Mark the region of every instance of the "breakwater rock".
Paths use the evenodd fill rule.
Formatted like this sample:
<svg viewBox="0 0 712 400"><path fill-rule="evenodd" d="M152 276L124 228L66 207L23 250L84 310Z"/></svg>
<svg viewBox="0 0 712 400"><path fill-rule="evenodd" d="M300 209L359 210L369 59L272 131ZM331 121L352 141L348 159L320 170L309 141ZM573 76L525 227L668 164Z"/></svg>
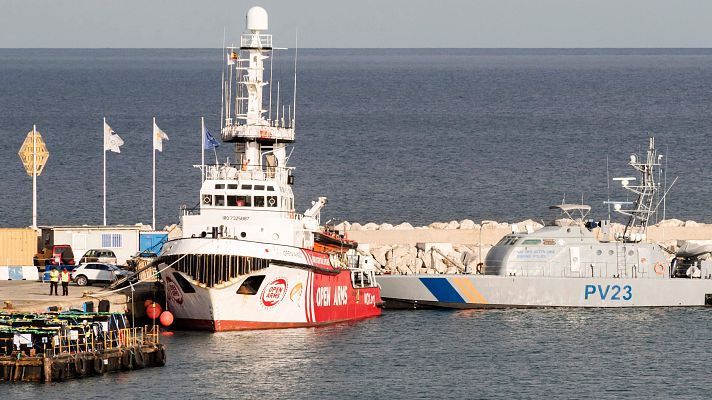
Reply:
<svg viewBox="0 0 712 400"><path fill-rule="evenodd" d="M423 273L435 274L440 273L475 272L479 264L483 263L489 249L504 236L513 232L533 232L543 227L543 223L530 220L513 223L486 220L478 223L468 219L458 221L442 222L434 222L426 226L414 226L406 222L400 224L352 223L345 221L335 226L337 230L346 234L348 238L358 242L360 250L373 256L379 271L404 274ZM712 224L669 219L648 227L647 240L655 242L673 252L689 240L712 240ZM611 236L624 231L625 226L614 222L610 227ZM568 225L571 221L561 219L554 222ZM600 238L602 234L598 228L592 232Z"/></svg>

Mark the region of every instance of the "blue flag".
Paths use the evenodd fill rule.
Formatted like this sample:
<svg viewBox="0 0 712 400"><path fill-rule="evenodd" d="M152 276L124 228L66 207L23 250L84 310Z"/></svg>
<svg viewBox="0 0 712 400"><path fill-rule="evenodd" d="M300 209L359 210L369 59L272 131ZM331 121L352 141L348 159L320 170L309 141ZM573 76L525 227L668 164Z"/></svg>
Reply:
<svg viewBox="0 0 712 400"><path fill-rule="evenodd" d="M216 139L213 136L206 127L204 130L205 139L204 142L204 149L208 150L213 149L220 146L220 142Z"/></svg>

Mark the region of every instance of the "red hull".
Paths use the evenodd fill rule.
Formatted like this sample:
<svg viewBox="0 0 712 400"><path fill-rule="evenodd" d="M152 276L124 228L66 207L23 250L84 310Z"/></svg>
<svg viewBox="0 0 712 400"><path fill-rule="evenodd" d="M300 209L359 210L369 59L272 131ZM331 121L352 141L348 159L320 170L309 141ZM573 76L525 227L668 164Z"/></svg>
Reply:
<svg viewBox="0 0 712 400"><path fill-rule="evenodd" d="M380 316L380 308L378 313L373 315L368 315L354 319L335 321L337 320L317 323L303 323L299 322L289 323L262 322L246 321L218 320L219 321L190 319L178 319L174 321L173 327L178 329L199 330L215 332L253 330L281 329L317 327L322 326L345 322L365 319Z"/></svg>

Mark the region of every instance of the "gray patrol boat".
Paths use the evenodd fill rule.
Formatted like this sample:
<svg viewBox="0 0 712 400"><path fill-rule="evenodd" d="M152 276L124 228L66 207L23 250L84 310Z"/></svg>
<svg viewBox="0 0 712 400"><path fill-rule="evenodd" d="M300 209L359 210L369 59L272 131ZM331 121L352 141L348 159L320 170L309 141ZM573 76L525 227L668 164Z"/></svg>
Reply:
<svg viewBox="0 0 712 400"><path fill-rule="evenodd" d="M632 155L628 164L640 173L640 182L633 177L615 179L636 196L636 201L613 203L616 211L627 216L628 221L623 232L612 233L608 221L595 222L586 219L590 206L566 204L549 207L562 213L565 217L536 231L510 234L501 239L487 254L483 268L472 274L417 275L382 275L377 278L387 308L415 308L432 307L455 308L552 307L612 307L705 306L712 305L712 262L706 260L712 253L712 246L682 249L676 256L657 244L646 241L646 227L664 195L657 196L660 186L655 179L660 160L656 152L654 138L650 138L646 159Z"/></svg>

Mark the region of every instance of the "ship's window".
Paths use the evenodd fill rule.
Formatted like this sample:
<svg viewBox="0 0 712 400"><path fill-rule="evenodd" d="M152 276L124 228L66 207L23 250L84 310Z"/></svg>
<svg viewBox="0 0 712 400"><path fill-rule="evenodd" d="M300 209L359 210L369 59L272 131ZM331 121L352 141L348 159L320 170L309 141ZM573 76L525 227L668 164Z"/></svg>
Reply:
<svg viewBox="0 0 712 400"><path fill-rule="evenodd" d="M257 207L264 207L265 205L265 197L263 196L254 196L254 206Z"/></svg>
<svg viewBox="0 0 712 400"><path fill-rule="evenodd" d="M241 189L246 190L250 190L252 189L252 185L247 184L243 184L242 186L241 184Z"/></svg>
<svg viewBox="0 0 712 400"><path fill-rule="evenodd" d="M252 203L251 200L251 196L246 196L242 195L244 196L237 196L236 205L242 207L242 206L247 207L251 207Z"/></svg>
<svg viewBox="0 0 712 400"><path fill-rule="evenodd" d="M251 276L245 279L241 286L237 289L237 294L250 295L254 295L258 292L259 288L265 277L264 275L254 275L256 276Z"/></svg>
<svg viewBox="0 0 712 400"><path fill-rule="evenodd" d="M224 189L225 187L225 185L223 184L215 184L215 189Z"/></svg>
<svg viewBox="0 0 712 400"><path fill-rule="evenodd" d="M236 184L228 184L228 189L237 189L238 185Z"/></svg>
<svg viewBox="0 0 712 400"><path fill-rule="evenodd" d="M526 239L520 244L525 245L538 245L542 242L538 239Z"/></svg>
<svg viewBox="0 0 712 400"><path fill-rule="evenodd" d="M229 195L227 197L227 206L229 207L233 207L238 206L237 196Z"/></svg>
<svg viewBox="0 0 712 400"><path fill-rule="evenodd" d="M264 190L265 188L265 186L263 185L255 185L254 188L254 190Z"/></svg>
<svg viewBox="0 0 712 400"><path fill-rule="evenodd" d="M267 196L267 203L268 207L277 207L277 196Z"/></svg>
<svg viewBox="0 0 712 400"><path fill-rule="evenodd" d="M503 245L510 239L508 238L510 237L506 236L501 239L500 240L496 245L496 246Z"/></svg>
<svg viewBox="0 0 712 400"><path fill-rule="evenodd" d="M601 254L602 256L602 250L598 249L596 252L596 255L600 256Z"/></svg>
<svg viewBox="0 0 712 400"><path fill-rule="evenodd" d="M520 237L514 236L505 236L496 244L499 245L514 245L519 238Z"/></svg>
<svg viewBox="0 0 712 400"><path fill-rule="evenodd" d="M173 272L173 276L183 292L186 293L195 293L195 289L193 287L182 275L177 272Z"/></svg>
<svg viewBox="0 0 712 400"><path fill-rule="evenodd" d="M225 197L221 195L215 195L215 206L224 206L225 204Z"/></svg>
<svg viewBox="0 0 712 400"><path fill-rule="evenodd" d="M267 186L267 191L274 191L274 187L272 186Z"/></svg>
<svg viewBox="0 0 712 400"><path fill-rule="evenodd" d="M614 253L614 251L613 250L609 250L608 253L609 255L613 255Z"/></svg>

